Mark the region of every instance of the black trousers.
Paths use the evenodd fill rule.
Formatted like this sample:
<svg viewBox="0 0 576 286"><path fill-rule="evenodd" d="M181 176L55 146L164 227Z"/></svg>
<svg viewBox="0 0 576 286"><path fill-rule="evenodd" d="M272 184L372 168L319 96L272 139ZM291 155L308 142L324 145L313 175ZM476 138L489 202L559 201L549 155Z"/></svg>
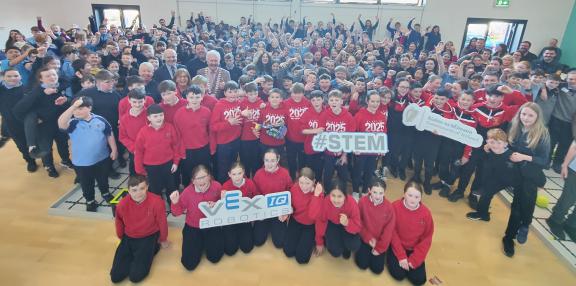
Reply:
<svg viewBox="0 0 576 286"><path fill-rule="evenodd" d="M304 157L304 166L310 168L314 171L317 182L322 180L323 164L323 153L316 153L314 154L305 154Z"/></svg>
<svg viewBox="0 0 576 286"><path fill-rule="evenodd" d="M171 172L172 160L160 165L144 165L147 174L149 186L149 191L158 195L161 196L164 190L166 194L167 199L171 193L176 190L174 183L173 175Z"/></svg>
<svg viewBox="0 0 576 286"><path fill-rule="evenodd" d="M226 144L218 144L216 151L216 175L217 181L222 184L228 180L228 172L231 166L237 159L240 149L240 138Z"/></svg>
<svg viewBox="0 0 576 286"><path fill-rule="evenodd" d="M296 173L304 166L304 143L293 142L289 140L286 140L287 160L288 161L289 173L293 181L296 177Z"/></svg>
<svg viewBox="0 0 576 286"><path fill-rule="evenodd" d="M127 150L123 144L119 141L119 131L118 124L113 122L109 120L109 121L111 125L117 147L118 156L117 157L116 162L121 163L127 163L124 161L126 161L123 155L126 151Z"/></svg>
<svg viewBox="0 0 576 286"><path fill-rule="evenodd" d="M245 169L245 176L251 178L255 175L256 171L262 166L261 154L260 153L259 140L252 140L250 141L241 141L240 158L241 162Z"/></svg>
<svg viewBox="0 0 576 286"><path fill-rule="evenodd" d="M475 177L471 187L471 194L472 192L480 194L482 193L483 184L484 162L485 158L486 160L486 152L482 149L484 148L478 148L473 150L473 152L472 156L475 156Z"/></svg>
<svg viewBox="0 0 576 286"><path fill-rule="evenodd" d="M425 261L419 267L415 269L405 270L399 266L399 262L391 247L387 252L387 263L390 274L395 280L399 281L403 280L407 278L413 285L422 285L426 283L427 277L426 278ZM407 255L409 255L413 252L407 250Z"/></svg>
<svg viewBox="0 0 576 286"><path fill-rule="evenodd" d="M3 137L11 137L22 155L22 158L27 162L34 161L34 159L30 157L28 150L28 145L26 139L23 123L13 119L11 120L6 117L2 117L2 129L5 129L9 136L3 135Z"/></svg>
<svg viewBox="0 0 576 286"><path fill-rule="evenodd" d="M158 232L149 236L141 238L131 238L125 235L124 236L116 250L110 274L111 280L114 284L120 282L127 278L132 282L135 283L142 281L149 273L155 255L158 251L160 247L158 243L159 234Z"/></svg>
<svg viewBox="0 0 576 286"><path fill-rule="evenodd" d="M299 264L306 264L309 262L315 246L315 228L314 224L310 225L306 225L299 223L294 217L290 218L286 232L285 241L283 251L288 258L294 257Z"/></svg>
<svg viewBox="0 0 576 286"><path fill-rule="evenodd" d="M440 141L439 151L438 155L439 161L438 159L439 178L443 181L448 184L452 184L455 178L451 175L455 173L454 168L455 167L454 162L461 158L462 153L458 145L461 144L448 138L442 137Z"/></svg>
<svg viewBox="0 0 576 286"><path fill-rule="evenodd" d="M344 165L336 164L340 156L336 157L328 154L324 154L323 159L324 163L323 170L323 182L324 188L326 192L331 190L332 186L331 182L335 171L337 171L339 180L340 180L346 184L349 180L350 177L348 169L348 165L352 162L347 162L349 163Z"/></svg>
<svg viewBox="0 0 576 286"><path fill-rule="evenodd" d="M511 186L511 185L503 182L497 178L486 178L483 184L482 192L480 198L478 202L477 211L483 215L487 215L488 213L490 204L493 197L495 195L501 191L505 188Z"/></svg>
<svg viewBox="0 0 576 286"><path fill-rule="evenodd" d="M549 122L550 142L551 145L550 150L550 157L553 165L560 166L563 162L573 138L572 134L571 123L562 121L553 116L552 115ZM556 152L553 151L556 147Z"/></svg>
<svg viewBox="0 0 576 286"><path fill-rule="evenodd" d="M324 238L325 242L325 246L328 252L334 257L339 257L346 253L349 253L357 251L360 248L361 242L360 238L358 234L351 234L345 230L344 226L335 224L330 221L327 222L327 227Z"/></svg>
<svg viewBox="0 0 576 286"><path fill-rule="evenodd" d="M284 244L287 227L287 223L279 221L278 217L270 218L254 222L254 242L255 246L261 246L265 243L267 239L269 234L271 234L273 243L276 248L282 248Z"/></svg>
<svg viewBox="0 0 576 286"><path fill-rule="evenodd" d="M378 155L354 155L354 167L352 173L353 174L352 179L353 187L353 191L359 193L360 191L363 193L367 193L370 184L374 176L374 172L376 169Z"/></svg>
<svg viewBox="0 0 576 286"><path fill-rule="evenodd" d="M514 239L520 227L529 227L532 221L534 212L537 195L537 186L530 180L525 179L524 177L521 186L514 189L514 195L511 207L510 215L505 233L505 237L508 239Z"/></svg>
<svg viewBox="0 0 576 286"><path fill-rule="evenodd" d="M469 161L465 164L460 167L458 172L458 176L459 180L457 190L464 192L468 186L472 176L477 169L478 161L485 155L481 152L485 152L479 148L477 149L473 149ZM478 174L475 175L478 176Z"/></svg>
<svg viewBox="0 0 576 286"><path fill-rule="evenodd" d="M182 159L180 164L181 168L179 168L182 179L182 183L185 187L189 185L191 181L192 172L195 167L199 165L203 165L209 169L207 170L211 170L211 157L210 152L209 145L204 146L204 147L196 149L186 149L186 157L183 161Z"/></svg>
<svg viewBox="0 0 576 286"><path fill-rule="evenodd" d="M247 222L249 223L244 223L229 225L222 227L224 238L224 253L227 255L232 256L240 249L245 253L249 253L254 248L253 233L252 222Z"/></svg>
<svg viewBox="0 0 576 286"><path fill-rule="evenodd" d="M362 241L359 250L355 254L355 262L358 267L363 270L370 268L371 271L376 274L380 274L383 272L384 268L386 253L381 253L376 256L372 253L372 247Z"/></svg>
<svg viewBox="0 0 576 286"><path fill-rule="evenodd" d="M414 166L415 176L420 176L422 167L422 164L424 164L424 185L429 185L434 171L434 165L436 161L440 147L442 137L427 131L423 131L418 133L416 137L419 144L417 144L415 149L414 156Z"/></svg>
<svg viewBox="0 0 576 286"><path fill-rule="evenodd" d="M391 133L389 137L390 143L390 166L393 170L404 171L408 165L409 161L412 160L412 156L414 151L414 143L417 132L415 128L411 127L403 127L398 130Z"/></svg>
<svg viewBox="0 0 576 286"><path fill-rule="evenodd" d="M129 172L130 176L135 176L136 174L134 160L134 154L129 152Z"/></svg>
<svg viewBox="0 0 576 286"><path fill-rule="evenodd" d="M82 189L83 195L87 202L94 201L95 197L95 182L99 183L98 184L98 188L102 195L109 193L109 189L108 176L110 169L111 164L110 159L111 158L107 158L93 165L89 166L75 166L74 168L79 182Z"/></svg>
<svg viewBox="0 0 576 286"><path fill-rule="evenodd" d="M183 232L182 253L181 262L186 269L190 271L195 270L201 260L203 254L205 253L208 260L213 263L216 263L220 261L224 254L224 244L223 240L222 229L218 227L202 229L192 227L186 224L183 229L182 234Z"/></svg>
<svg viewBox="0 0 576 286"><path fill-rule="evenodd" d="M5 138L9 138L11 136L9 132L5 122L5 118L3 117L2 119L4 120L0 121L0 137Z"/></svg>

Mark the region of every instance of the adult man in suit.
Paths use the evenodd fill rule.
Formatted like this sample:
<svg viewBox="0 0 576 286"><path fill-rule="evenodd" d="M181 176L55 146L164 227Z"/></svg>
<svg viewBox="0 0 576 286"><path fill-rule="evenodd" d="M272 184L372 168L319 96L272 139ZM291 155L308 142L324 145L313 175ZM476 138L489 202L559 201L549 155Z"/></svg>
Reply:
<svg viewBox="0 0 576 286"><path fill-rule="evenodd" d="M197 74L206 77L208 81L208 93L218 98L223 97L223 90L224 84L230 80L230 73L226 70L220 67L220 54L215 50L210 50L206 55L207 67L205 68L199 69Z"/></svg>
<svg viewBox="0 0 576 286"><path fill-rule="evenodd" d="M174 80L174 76L177 69L182 68L186 68L186 66L177 63L177 54L175 50L171 49L166 49L163 54L164 64L159 67L154 74L154 78L157 82L161 82L165 80Z"/></svg>

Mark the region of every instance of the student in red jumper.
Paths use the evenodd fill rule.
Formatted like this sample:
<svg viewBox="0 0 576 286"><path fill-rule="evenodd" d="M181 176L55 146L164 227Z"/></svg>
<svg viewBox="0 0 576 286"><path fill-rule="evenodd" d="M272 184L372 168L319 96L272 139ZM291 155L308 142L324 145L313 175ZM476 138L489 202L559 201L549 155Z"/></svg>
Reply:
<svg viewBox="0 0 576 286"><path fill-rule="evenodd" d="M356 124L353 117L347 110L342 108L343 103L342 94L339 90L334 90L329 93L328 100L329 109L323 112L320 118L319 127L320 128L327 132L354 132L356 129ZM334 171L337 171L339 179L345 182L349 181L348 160L347 153L343 152L334 153L327 151L324 154L324 170L323 177L324 187L329 190L332 189L331 183Z"/></svg>
<svg viewBox="0 0 576 286"><path fill-rule="evenodd" d="M145 81L139 76L128 76L126 79L126 86L129 92L135 89L140 89L145 94ZM124 115L130 110L131 106L130 102L128 97L126 96L119 101L118 109L119 113L119 119ZM154 99L146 94L144 105L144 109L153 104L154 104Z"/></svg>
<svg viewBox="0 0 576 286"><path fill-rule="evenodd" d="M381 133L386 133L387 118L383 113L378 112L381 102L381 98L377 90L370 90L366 98L367 102L367 107L362 108L356 113L355 118L357 129L358 132ZM354 156L354 166L352 179L353 183L353 192L360 194L366 194L373 177L377 166L378 154L358 154Z"/></svg>
<svg viewBox="0 0 576 286"><path fill-rule="evenodd" d="M119 141L125 146L129 153L129 172L131 176L136 175L134 159L135 143L139 131L148 124L148 122L145 107L145 95L143 90L138 89L134 89L128 92L128 101L131 107L120 119L119 124Z"/></svg>
<svg viewBox="0 0 576 286"><path fill-rule="evenodd" d="M315 192L310 207L311 216L316 220L315 227L316 255L321 255L325 246L328 252L334 257L338 257L342 256L347 260L351 255L351 253L356 251L360 248L361 242L359 234L362 227L360 215L357 202L351 195L347 195L346 186L341 180L334 179L331 185L332 187L325 196L319 192Z"/></svg>
<svg viewBox="0 0 576 286"><path fill-rule="evenodd" d="M199 224L200 219L205 217L197 205L201 202L207 202L212 205L220 199L221 193L221 186L217 181L213 180L207 168L203 165L199 165L192 171L192 184L185 188L181 195L177 190L170 194L172 215L177 216L186 213L186 222L182 232L183 239L182 244L182 253L181 262L185 268L189 271L195 270L205 252L207 260L213 263L219 262L224 254L224 247L221 227L216 227L200 229Z"/></svg>
<svg viewBox="0 0 576 286"><path fill-rule="evenodd" d="M176 89L176 84L170 80L166 80L161 82L158 86L158 88L162 98L160 105L164 111L165 122L167 123L174 124L174 116L179 109L187 104L187 101L177 96Z"/></svg>
<svg viewBox="0 0 576 286"><path fill-rule="evenodd" d="M381 99L380 101L380 105L377 112L383 114L386 119L386 133L388 133L389 119L388 121L389 111L389 106L391 105L392 91L386 87L382 87L377 89ZM382 160L381 161L381 171L376 170L374 174L379 178L384 178L386 175L385 166L387 170L390 166L390 154L386 153L385 155L381 155Z"/></svg>
<svg viewBox="0 0 576 286"><path fill-rule="evenodd" d="M493 72L486 72L483 76L482 82L483 88L474 91L474 96L477 103L486 101L488 95L487 91L489 87L493 86L499 83L499 77L497 73ZM509 88L507 89L503 89L503 104L509 106L521 105L528 102L526 96L519 91Z"/></svg>
<svg viewBox="0 0 576 286"><path fill-rule="evenodd" d="M212 112L210 121L211 137L211 153L215 154L215 158L217 163L216 168L216 179L223 184L227 179L227 173L232 163L236 161L240 150L240 138L242 130L242 123L243 119L241 115L240 104L238 101L238 86L234 81L229 81L224 86L224 98L218 101Z"/></svg>
<svg viewBox="0 0 576 286"><path fill-rule="evenodd" d="M265 104L259 97L257 84L253 82L247 84L243 87L247 97L240 103L242 112L244 118L242 128L240 155L240 159L245 168L246 177L253 177L258 169L261 167L259 140L256 136L257 126L261 113L261 107Z"/></svg>
<svg viewBox="0 0 576 286"><path fill-rule="evenodd" d="M129 196L123 198L116 208L115 216L116 234L121 241L116 250L110 274L112 283L117 283L122 281L128 277L131 282L136 283L142 281L149 273L155 254L159 251L159 247L166 248L171 244L167 239L168 232L166 212L164 203L160 197L154 194L148 192L148 185L144 176L131 176L128 180L128 190Z"/></svg>
<svg viewBox="0 0 576 286"><path fill-rule="evenodd" d="M276 149L271 148L264 152L263 157L264 164L263 168L259 169L254 177L254 182L258 190L258 195L264 195L272 193L276 193L285 191L289 191L292 185L292 181L287 170L279 165L280 159L280 155ZM287 225L287 214L276 218L270 218L254 222L254 243L257 247L263 245L266 241L269 233L271 234L273 243L276 248L283 247Z"/></svg>
<svg viewBox="0 0 576 286"><path fill-rule="evenodd" d="M422 285L426 283L425 260L432 243L432 239L434 231L434 224L430 210L421 202L423 189L421 184L411 181L404 186L404 197L392 203L394 209L396 222L395 229L392 236L391 247L387 254L387 261L388 269L392 277L399 281L407 278L413 285Z"/></svg>
<svg viewBox="0 0 576 286"><path fill-rule="evenodd" d="M139 132L136 139L134 153L135 168L137 173L143 175L147 175L150 185L150 191L158 195L165 191L167 200L168 200L168 194L175 190L173 175L176 171L182 155L180 144L180 136L172 124L164 123L164 114L162 109L159 105L155 104L147 108L147 118L150 124L142 128Z"/></svg>
<svg viewBox="0 0 576 286"><path fill-rule="evenodd" d="M290 258L294 257L299 264L307 264L309 261L314 250L315 227L314 225L315 219L310 216L310 206L314 193L323 194L322 184L317 183L314 172L311 168L305 167L300 170L299 174L298 183L293 185L290 190L293 210L289 220L283 249L286 256Z"/></svg>
<svg viewBox="0 0 576 286"><path fill-rule="evenodd" d="M250 253L254 246L252 222L223 226L224 244L224 251L227 255L231 256L235 254L239 248L245 253ZM258 189L253 181L245 176L245 170L243 166L240 162L235 162L228 173L230 179L222 185L222 199L227 191L240 190L243 197L253 198L258 193Z"/></svg>
<svg viewBox="0 0 576 286"><path fill-rule="evenodd" d="M324 100L325 94L319 90L315 90L310 93L310 97L311 107L303 115L300 121L302 133L305 137L304 148L304 166L311 168L314 171L316 180L320 181L322 180L323 160L323 153L314 151L312 147L312 142L314 135L323 131L325 129L319 127L320 116L324 110Z"/></svg>
<svg viewBox="0 0 576 286"><path fill-rule="evenodd" d="M302 130L300 122L304 113L311 107L310 101L304 96L304 87L301 83L297 83L292 86L290 98L283 103L286 108L288 113L287 122L286 146L287 154L287 158L290 174L292 178L295 178L297 170L301 169L304 165L304 145L305 135L302 134Z"/></svg>
<svg viewBox="0 0 576 286"><path fill-rule="evenodd" d="M274 87L268 94L268 101L265 108L261 110L261 115L258 122L261 124L261 128L258 133L257 133L260 139L260 150L262 153L269 148L274 148L281 154L285 154L284 146L285 142L284 138L286 134L288 115L287 109L283 103L284 92Z"/></svg>
<svg viewBox="0 0 576 286"><path fill-rule="evenodd" d="M358 203L362 225L360 235L362 242L360 248L355 255L355 263L359 268L364 270L368 268L375 274L381 274L384 268L385 258L385 253L388 249L395 229L395 214L391 203L385 197L386 185L384 181L374 178L370 184L369 195L361 198Z"/></svg>
<svg viewBox="0 0 576 286"><path fill-rule="evenodd" d="M185 107L179 109L174 116L174 126L178 132L182 140L181 144L184 156L180 166L182 177L182 182L184 186L190 185L192 170L199 165L203 165L210 169L211 158L209 144L209 122L211 117L211 113L209 109L201 105L203 99L202 90L198 85L192 85L186 90L182 92L185 97L187 102Z"/></svg>

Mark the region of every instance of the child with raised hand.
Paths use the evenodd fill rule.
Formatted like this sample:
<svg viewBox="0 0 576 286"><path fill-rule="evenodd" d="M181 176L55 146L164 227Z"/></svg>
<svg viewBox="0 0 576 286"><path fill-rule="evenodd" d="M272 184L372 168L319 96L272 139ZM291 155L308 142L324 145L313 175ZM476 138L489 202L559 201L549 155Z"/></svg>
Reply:
<svg viewBox="0 0 576 286"><path fill-rule="evenodd" d="M365 269L369 268L373 273L378 274L383 272L385 261L385 254L389 247L395 228L395 213L391 203L385 197L386 186L385 182L374 178L370 184L369 195L362 197L359 201L358 205L362 222L362 228L360 232L360 236L362 241L360 248L355 254L355 263L361 269Z"/></svg>
<svg viewBox="0 0 576 286"><path fill-rule="evenodd" d="M404 188L404 194L402 198L392 203L394 209L396 221L395 230L392 236L391 247L387 254L387 263L389 272L394 279L400 281L406 278L414 285L422 285L426 283L425 259L431 246L434 229L434 225L430 210L421 202L423 190L422 184L412 181L408 181Z"/></svg>
<svg viewBox="0 0 576 286"><path fill-rule="evenodd" d="M321 255L325 247L330 254L334 257L338 257L342 256L346 259L350 258L351 254L359 249L361 244L359 233L362 228L362 224L358 207L356 200L351 195L347 195L346 187L345 183L335 178L331 184L331 189L327 192L325 196L319 192L315 192L310 207L310 215L315 218L316 222L315 227L316 255Z"/></svg>
<svg viewBox="0 0 576 286"><path fill-rule="evenodd" d="M155 254L159 251L159 247L166 248L171 244L167 239L168 231L165 205L161 197L148 192L148 184L145 177L141 176L131 176L128 180L128 190L129 196L124 197L116 207L115 217L116 233L118 237L121 241L116 250L110 274L112 283L117 283L122 281L128 277L131 282L136 283L142 281L149 273Z"/></svg>
<svg viewBox="0 0 576 286"><path fill-rule="evenodd" d="M72 145L72 161L87 205L86 210L91 212L95 212L98 206L94 197L95 190L94 189L95 182L97 182L102 196L106 201L110 201L114 197L109 193L108 182L108 173L110 170L110 159L114 160L118 156L116 143L110 124L102 117L91 113L93 103L90 97L83 96L75 99L73 103L58 119L58 127L69 134Z"/></svg>
<svg viewBox="0 0 576 286"><path fill-rule="evenodd" d="M207 201L211 207L220 199L221 193L221 185L217 181L213 180L208 169L202 165L198 165L192 172L192 184L185 188L181 195L177 190L170 195L172 215L178 216L186 212L186 222L182 232L183 237L181 262L185 268L189 271L195 270L205 252L207 260L213 263L219 262L224 254L224 246L222 233L222 229L219 227L200 229L199 223L201 219L205 217L199 208L199 203Z"/></svg>
<svg viewBox="0 0 576 286"><path fill-rule="evenodd" d="M518 165L509 160L513 151L509 148L507 135L502 129L496 128L488 131L486 143L483 150L487 153L484 164L483 183L483 192L479 200L476 211L468 213L466 217L471 220L477 220L490 221L489 207L493 196L502 190L509 187L518 187L520 183L520 171Z"/></svg>
<svg viewBox="0 0 576 286"><path fill-rule="evenodd" d="M294 257L299 264L307 264L314 250L315 226L315 218L310 216L310 206L312 199L315 194L319 195L323 193L323 188L321 184L317 182L314 171L310 168L306 167L300 170L299 174L298 183L292 185L290 190L293 210L289 220L283 250L287 257Z"/></svg>
<svg viewBox="0 0 576 286"><path fill-rule="evenodd" d="M177 170L179 162L182 157L180 136L172 124L164 122L164 114L162 109L157 103L147 108L147 118L150 124L142 128L139 132L136 139L134 157L135 165L135 169L138 174L147 175L150 185L150 191L158 195L165 191L168 201L168 194L175 190L173 175Z"/></svg>
<svg viewBox="0 0 576 286"><path fill-rule="evenodd" d="M239 248L245 253L249 253L254 247L252 222L247 222L231 225L223 226L224 244L224 251L226 254L231 256L235 254ZM258 192L257 187L253 181L245 176L245 170L243 165L239 162L234 162L228 173L230 179L222 185L222 199L227 191L240 190L242 193L242 197L253 198Z"/></svg>

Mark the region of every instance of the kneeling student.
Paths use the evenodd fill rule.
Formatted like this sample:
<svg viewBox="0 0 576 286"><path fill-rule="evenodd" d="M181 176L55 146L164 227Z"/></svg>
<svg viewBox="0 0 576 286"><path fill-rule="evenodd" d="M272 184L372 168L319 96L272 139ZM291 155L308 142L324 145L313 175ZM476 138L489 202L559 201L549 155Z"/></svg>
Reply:
<svg viewBox="0 0 576 286"><path fill-rule="evenodd" d="M129 195L121 200L116 209L116 215L115 220L117 237L122 239L116 250L110 275L112 283L118 283L129 277L130 281L135 283L141 281L148 275L155 255L158 251L161 245L163 249L171 245L167 239L168 233L166 211L163 200L157 195L148 192L148 184L145 177L141 176L133 176L128 179L128 191Z"/></svg>
<svg viewBox="0 0 576 286"><path fill-rule="evenodd" d="M362 241L360 248L355 255L355 261L357 266L362 269L370 268L373 273L378 274L383 272L385 260L385 252L389 247L395 228L395 214L391 203L385 197L386 183L378 179L373 179L370 185L368 196L363 196L359 201L359 209L362 222L362 227L360 234Z"/></svg>

